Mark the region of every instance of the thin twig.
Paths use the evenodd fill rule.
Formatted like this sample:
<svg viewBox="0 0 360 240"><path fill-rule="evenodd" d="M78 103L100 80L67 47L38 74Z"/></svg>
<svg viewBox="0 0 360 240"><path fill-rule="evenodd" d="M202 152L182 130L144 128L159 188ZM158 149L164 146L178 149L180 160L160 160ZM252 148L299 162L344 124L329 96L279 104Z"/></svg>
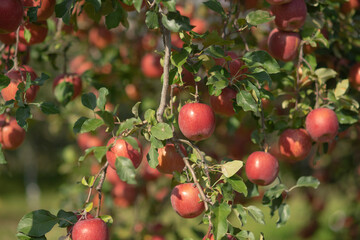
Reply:
<svg viewBox="0 0 360 240"><path fill-rule="evenodd" d="M13 57L14 61L14 67L12 67L16 70L20 69L19 68L18 57L18 52L19 38L19 34L20 26L19 26L16 31L16 43L15 48L14 59Z"/></svg>
<svg viewBox="0 0 360 240"><path fill-rule="evenodd" d="M100 180L96 188L96 191L97 189L99 199L98 206L96 214L96 216L97 218L100 214L101 208L102 192L102 188L106 175L107 168L108 164L108 161L105 165L106 167L101 174Z"/></svg>
<svg viewBox="0 0 360 240"><path fill-rule="evenodd" d="M101 173L105 171L106 173L106 170L109 164L108 163L107 161L104 165L95 176L94 183L93 182L92 186L89 187L89 191L87 199L85 202L85 204L87 204L91 201L90 200L92 194L93 188L97 179Z"/></svg>

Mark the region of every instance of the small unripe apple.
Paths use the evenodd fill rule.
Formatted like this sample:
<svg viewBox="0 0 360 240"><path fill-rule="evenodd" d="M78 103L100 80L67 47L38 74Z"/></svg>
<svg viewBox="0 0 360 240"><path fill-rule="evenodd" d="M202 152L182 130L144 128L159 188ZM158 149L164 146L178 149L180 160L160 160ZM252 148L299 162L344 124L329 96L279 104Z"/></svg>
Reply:
<svg viewBox="0 0 360 240"><path fill-rule="evenodd" d="M51 17L54 12L56 3L56 0L22 0L25 7L39 7L37 10L37 21L44 21Z"/></svg>
<svg viewBox="0 0 360 240"><path fill-rule="evenodd" d="M291 2L293 0L266 0L269 4L274 5L279 5Z"/></svg>
<svg viewBox="0 0 360 240"><path fill-rule="evenodd" d="M273 29L269 35L268 40L268 46L270 54L275 58L279 60L285 61L290 61L294 59L296 57L301 40L300 38L300 34L299 33L282 31L276 28L274 29Z"/></svg>
<svg viewBox="0 0 360 240"><path fill-rule="evenodd" d="M20 25L23 18L24 13L23 6L22 2L19 0L2 0L0 6L0 34L8 33L16 31L19 26Z"/></svg>
<svg viewBox="0 0 360 240"><path fill-rule="evenodd" d="M110 166L114 169L116 169L115 164L117 156L118 157L123 157L127 158L131 160L135 168L138 168L141 162L142 158L142 148L141 144L137 138L133 138L137 141L139 149L139 150L133 148L131 144L128 143L124 140L119 138L113 137L108 141L107 146L113 145L112 146L106 153L106 158L109 163Z"/></svg>
<svg viewBox="0 0 360 240"><path fill-rule="evenodd" d="M338 119L334 111L330 109L326 108L318 108L311 111L307 116L305 122L307 132L308 132L313 140L320 143L332 141L336 136L338 132L339 124Z"/></svg>
<svg viewBox="0 0 360 240"><path fill-rule="evenodd" d="M77 74L74 73L70 74L62 74L58 76L54 79L53 86L53 91L57 85L64 81L73 84L74 92L73 90L72 100L79 96L82 90L82 82L80 76Z"/></svg>
<svg viewBox="0 0 360 240"><path fill-rule="evenodd" d="M300 161L306 158L309 153L310 153L312 145L312 141L310 136L305 129L288 129L283 132L282 133L279 138L279 148L281 156L281 158L287 161L292 162Z"/></svg>
<svg viewBox="0 0 360 240"><path fill-rule="evenodd" d="M138 195L138 191L135 185L131 185L126 183L127 182L120 181L115 184L115 185L112 190L112 196L114 200L114 203L119 207L129 207L129 206L133 205Z"/></svg>
<svg viewBox="0 0 360 240"><path fill-rule="evenodd" d="M19 70L12 70L7 73L6 76L10 78L10 84L5 88L1 90L1 94L4 100L7 101L11 100L15 100L16 93L18 90L18 86L21 82L25 84L28 73L30 76L31 81L34 81L37 77L36 73L34 71L31 67L24 65L19 68ZM26 92L26 101L29 103L34 101L36 97L37 93L40 87L36 85L32 85Z"/></svg>
<svg viewBox="0 0 360 240"><path fill-rule="evenodd" d="M72 230L72 240L109 240L109 232L105 222L102 219L98 218L94 218L92 219L87 219L79 221L75 224Z"/></svg>
<svg viewBox="0 0 360 240"><path fill-rule="evenodd" d="M19 147L23 142L24 141L26 132L23 128L19 126L15 118L13 117L8 117L4 115L0 115L0 142L2 146L2 149L9 150L13 150Z"/></svg>
<svg viewBox="0 0 360 240"><path fill-rule="evenodd" d="M279 169L279 165L277 159L269 153L264 152L260 151L257 151L250 154L246 162L245 168L246 174L249 180L254 183L258 185L265 186L271 184L275 180L278 175Z"/></svg>
<svg viewBox="0 0 360 240"><path fill-rule="evenodd" d="M175 186L171 193L171 198L170 196L172 206L173 208L181 217L186 218L194 218L198 216L203 212L205 208L204 203L200 200L199 195L199 191L196 186L192 183L186 183Z"/></svg>
<svg viewBox="0 0 360 240"><path fill-rule="evenodd" d="M142 58L141 63L141 68L144 75L149 78L160 78L163 72L163 68L160 63L160 61L161 57L158 55L154 53L148 53Z"/></svg>
<svg viewBox="0 0 360 240"><path fill-rule="evenodd" d="M360 63L357 63L350 68L349 77L349 81L351 85L355 90L360 91Z"/></svg>
<svg viewBox="0 0 360 240"><path fill-rule="evenodd" d="M279 5L274 5L271 7L271 11L275 17L275 23L277 27L278 28L284 31L299 31L300 28L304 25L306 18L307 13L307 9L306 4L304 0L293 0L288 3L283 4Z"/></svg>
<svg viewBox="0 0 360 240"><path fill-rule="evenodd" d="M167 174L171 174L175 171L180 172L184 169L185 165L185 164L181 156L177 151L174 145L175 144L166 144L165 147L161 148L158 149L159 157L158 155L158 159L159 165L158 163L157 169L161 172ZM182 152L187 157L187 153L183 145L179 145Z"/></svg>
<svg viewBox="0 0 360 240"><path fill-rule="evenodd" d="M179 113L178 119L179 127L184 136L193 141L198 141L206 139L210 137L213 133L215 129L215 118L213 110L208 105L201 103L186 103L181 109Z"/></svg>
<svg viewBox="0 0 360 240"><path fill-rule="evenodd" d="M210 96L210 101L212 108L214 112L229 117L234 115L235 113L233 106L233 101L235 100L237 92L233 89L229 87L225 87L227 88L224 88L219 96Z"/></svg>

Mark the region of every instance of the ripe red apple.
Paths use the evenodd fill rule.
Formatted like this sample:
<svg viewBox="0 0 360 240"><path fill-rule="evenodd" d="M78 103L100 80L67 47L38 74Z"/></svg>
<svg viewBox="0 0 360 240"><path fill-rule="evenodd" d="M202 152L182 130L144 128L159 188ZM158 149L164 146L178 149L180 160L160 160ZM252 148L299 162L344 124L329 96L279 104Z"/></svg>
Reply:
<svg viewBox="0 0 360 240"><path fill-rule="evenodd" d="M306 4L304 0L293 0L288 3L283 4L279 5L274 5L271 7L271 11L275 17L275 23L278 28L284 31L299 31L300 28L304 25L306 18L307 13L307 9Z"/></svg>
<svg viewBox="0 0 360 240"><path fill-rule="evenodd" d="M71 60L69 64L69 68L71 72L81 75L85 72L89 70L94 68L94 64L92 62L88 61L84 55L78 55Z"/></svg>
<svg viewBox="0 0 360 240"><path fill-rule="evenodd" d="M122 181L118 175L116 171L116 170L111 167L108 167L106 173L106 180L113 185L116 185L117 183Z"/></svg>
<svg viewBox="0 0 360 240"><path fill-rule="evenodd" d="M77 136L77 143L81 150L84 151L89 148L94 147L102 146L103 144L102 140L98 137L95 135L90 134L92 133L82 133Z"/></svg>
<svg viewBox="0 0 360 240"><path fill-rule="evenodd" d="M180 15L187 17L190 19L191 19L194 11L194 5L190 2L188 2L185 6L185 7L182 6L177 4L176 6L176 10L179 11Z"/></svg>
<svg viewBox="0 0 360 240"><path fill-rule="evenodd" d="M360 63L357 63L350 68L349 77L349 81L352 87L358 91L360 91Z"/></svg>
<svg viewBox="0 0 360 240"><path fill-rule="evenodd" d="M104 49L106 47L114 41L114 38L113 33L104 26L98 26L90 29L89 34L89 43L100 49Z"/></svg>
<svg viewBox="0 0 360 240"><path fill-rule="evenodd" d="M138 101L142 98L141 97L138 87L135 84L131 83L130 83L125 86L125 92L129 99L133 100L134 101Z"/></svg>
<svg viewBox="0 0 360 240"><path fill-rule="evenodd" d="M80 76L77 74L74 73L70 74L62 74L58 76L54 79L53 86L53 91L57 85L64 81L73 84L74 91L73 92L72 100L76 98L81 93L82 89L82 82Z"/></svg>
<svg viewBox="0 0 360 240"><path fill-rule="evenodd" d="M37 21L44 21L51 17L54 12L56 3L56 0L22 0L23 2L24 7L39 7L37 10Z"/></svg>
<svg viewBox="0 0 360 240"><path fill-rule="evenodd" d="M229 87L225 87L227 88L224 88L219 96L210 96L210 100L211 106L215 113L229 117L234 115L235 113L233 106L233 101L235 100L237 92L233 89Z"/></svg>
<svg viewBox="0 0 360 240"><path fill-rule="evenodd" d="M34 81L37 77L36 73L34 71L31 67L25 65L21 67L20 66L19 70L12 70L7 73L6 76L10 78L10 84L5 88L1 90L1 94L4 100L7 101L11 100L15 100L16 93L18 90L18 85L22 82L26 83L25 82L28 74L30 75L31 81ZM32 85L26 92L26 101L30 103L34 101L37 94L38 89L39 91L39 86L35 85Z"/></svg>
<svg viewBox="0 0 360 240"><path fill-rule="evenodd" d="M345 1L341 6L341 12L346 13L344 14L350 13L353 9L355 10L360 8L360 1L358 0L348 0L350 1Z"/></svg>
<svg viewBox="0 0 360 240"><path fill-rule="evenodd" d="M181 156L177 151L174 145L175 144L166 144L165 147L161 148L158 149L159 157L158 155L158 160L159 164L156 168L161 172L167 174L171 174L175 171L180 172L182 172L185 166L185 164ZM187 153L185 149L181 144L180 148L184 155L187 156Z"/></svg>
<svg viewBox="0 0 360 240"><path fill-rule="evenodd" d="M196 186L192 183L185 183L176 186L172 189L170 200L171 198L171 203L173 208L181 217L186 218L194 218L200 215L204 210L204 203L200 200L199 195L199 191Z"/></svg>
<svg viewBox="0 0 360 240"><path fill-rule="evenodd" d="M195 27L191 30L194 32L198 34L204 34L208 29L207 22L205 20L198 18L194 18L190 20L190 25L194 26Z"/></svg>
<svg viewBox="0 0 360 240"><path fill-rule="evenodd" d="M300 40L300 35L299 33L282 31L276 28L274 29L273 29L269 35L268 40L268 46L270 54L275 58L279 60L285 61L290 61L294 59L296 57L299 45L300 45L301 38Z"/></svg>
<svg viewBox="0 0 360 240"><path fill-rule="evenodd" d="M140 167L140 172L142 177L147 181L153 181L157 179L162 175L159 171L158 169L150 167L150 166L147 160L147 155L149 151L150 147L150 145L148 145L144 148L143 152L143 156L142 163Z"/></svg>
<svg viewBox="0 0 360 240"><path fill-rule="evenodd" d="M163 68L160 63L160 61L161 57L158 55L154 53L148 53L142 58L141 63L141 68L144 75L149 78L160 78L163 72Z"/></svg>
<svg viewBox="0 0 360 240"><path fill-rule="evenodd" d="M134 149L131 145L124 140L119 138L113 137L108 141L107 146L114 145L107 151L106 156L107 160L112 168L116 170L115 164L117 156L118 157L125 157L131 160L135 168L138 168L141 162L142 158L142 148L141 144L137 138L133 138L137 141L139 150Z"/></svg>
<svg viewBox="0 0 360 240"><path fill-rule="evenodd" d="M318 108L311 111L307 116L305 122L307 132L308 132L313 140L320 143L332 141L336 136L338 132L339 124L337 117L334 111L330 109L326 108Z"/></svg>
<svg viewBox="0 0 360 240"><path fill-rule="evenodd" d="M22 2L19 0L2 0L0 6L0 34L8 33L16 31L19 26L20 25L23 18L24 12Z"/></svg>
<svg viewBox="0 0 360 240"><path fill-rule="evenodd" d="M116 183L116 184L112 190L112 196L116 205L120 207L128 207L134 204L135 201L138 195L138 191L136 187L136 186L125 183L127 182L120 181Z"/></svg>
<svg viewBox="0 0 360 240"><path fill-rule="evenodd" d="M75 224L72 230L72 239L75 240L109 240L109 232L105 222L102 219L98 218L95 218L91 219L87 219L79 221Z"/></svg>
<svg viewBox="0 0 360 240"><path fill-rule="evenodd" d="M224 58L215 59L215 63L227 69L230 74L232 79L235 80L240 80L244 77L243 76L242 74L246 73L249 70L246 68L242 68L244 64L244 63L240 58L235 52L230 51L226 53L226 56L230 56L232 60L228 62L223 59Z"/></svg>
<svg viewBox="0 0 360 240"><path fill-rule="evenodd" d="M24 44L29 46L37 44L44 42L48 32L47 22L45 21L41 21L39 22L33 23L29 22L25 22L24 24L25 25L20 27L19 36L19 41ZM25 38L25 31L24 27L25 28L30 32L31 36L31 37L28 43L26 39Z"/></svg>
<svg viewBox="0 0 360 240"><path fill-rule="evenodd" d="M264 152L260 151L257 151L250 154L246 162L245 168L246 174L249 180L254 183L258 185L265 186L271 184L275 180L278 175L279 169L279 165L277 159L269 153Z"/></svg>
<svg viewBox="0 0 360 240"><path fill-rule="evenodd" d="M179 127L184 136L193 141L198 141L206 139L210 137L213 133L215 129L215 118L214 113L210 106L202 103L186 103L181 109L179 113L178 119Z"/></svg>
<svg viewBox="0 0 360 240"><path fill-rule="evenodd" d="M293 0L266 0L269 4L274 5L279 5L291 2Z"/></svg>
<svg viewBox="0 0 360 240"><path fill-rule="evenodd" d="M13 117L9 117L4 115L0 115L0 142L2 146L2 149L11 150L13 150L17 148L21 145L25 138L26 133L24 129L18 125L16 119Z"/></svg>
<svg viewBox="0 0 360 240"><path fill-rule="evenodd" d="M300 161L306 158L310 152L311 150L312 145L312 141L310 136L305 129L287 129L280 135L279 142L279 148L281 156L281 158L290 162L295 162Z"/></svg>
<svg viewBox="0 0 360 240"><path fill-rule="evenodd" d="M94 216L88 212L85 213L87 214L82 215L81 213L77 212L75 212L75 214L77 218L78 222L81 218L81 220L88 219L94 219ZM72 232L73 227L75 224L68 226L67 228L67 232L68 234L71 230ZM70 237L72 238L72 236L70 233Z"/></svg>

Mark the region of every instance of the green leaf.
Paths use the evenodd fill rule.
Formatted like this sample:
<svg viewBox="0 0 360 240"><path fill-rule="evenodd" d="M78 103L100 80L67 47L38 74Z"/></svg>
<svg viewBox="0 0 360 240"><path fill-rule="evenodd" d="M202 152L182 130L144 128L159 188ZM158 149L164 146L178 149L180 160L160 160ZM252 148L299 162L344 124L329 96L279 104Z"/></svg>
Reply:
<svg viewBox="0 0 360 240"><path fill-rule="evenodd" d="M226 179L230 184L234 190L240 193L244 194L245 198L248 194L248 192L247 187L243 180L240 176L236 175L234 175L231 177Z"/></svg>
<svg viewBox="0 0 360 240"><path fill-rule="evenodd" d="M143 0L133 0L133 3L135 8L137 12L140 12L143 2Z"/></svg>
<svg viewBox="0 0 360 240"><path fill-rule="evenodd" d="M159 26L158 18L156 13L152 11L147 11L146 13L146 17L145 22L148 28L151 29L157 29Z"/></svg>
<svg viewBox="0 0 360 240"><path fill-rule="evenodd" d="M223 58L225 57L225 53L224 51L221 47L217 46L210 46L210 47L206 49L205 53L206 53L211 56L217 58Z"/></svg>
<svg viewBox="0 0 360 240"><path fill-rule="evenodd" d="M234 42L233 40L226 40L222 38L220 34L216 31L211 31L205 38L203 42L204 48L207 48L212 46L217 47L213 45L217 45L223 46L227 45L231 45L235 43Z"/></svg>
<svg viewBox="0 0 360 240"><path fill-rule="evenodd" d="M116 167L116 171L121 180L126 182L129 184L136 184L136 181L135 176L136 176L135 172L135 168L131 160L125 157L121 157L121 156L116 158L115 167Z"/></svg>
<svg viewBox="0 0 360 240"><path fill-rule="evenodd" d="M271 16L270 12L269 11L259 10L255 10L257 11L252 11L247 14L246 19L246 20L249 24L254 26L272 21L274 18L275 20L275 16Z"/></svg>
<svg viewBox="0 0 360 240"><path fill-rule="evenodd" d="M20 221L17 227L17 231L25 234L29 236L37 237L41 237L50 231L58 221L57 217L50 213L49 211L45 210L37 210L32 212L25 215Z"/></svg>
<svg viewBox="0 0 360 240"><path fill-rule="evenodd" d="M27 43L29 43L31 39L32 36L30 30L28 28L24 27L24 37Z"/></svg>
<svg viewBox="0 0 360 240"><path fill-rule="evenodd" d="M280 71L280 67L278 63L270 54L265 51L260 50L258 51L251 51L246 53L242 58L246 65L251 68L260 67L264 68L267 72L267 73L272 74L278 73Z"/></svg>
<svg viewBox="0 0 360 240"><path fill-rule="evenodd" d="M84 209L86 212L90 212L93 208L94 203L92 202L90 202L86 204ZM99 195L96 196L99 198ZM99 203L101 202L100 200Z"/></svg>
<svg viewBox="0 0 360 240"><path fill-rule="evenodd" d="M288 204L282 203L278 211L279 217L279 218L276 224L277 224L277 227L281 227L282 225L286 224L286 223L290 217L290 209Z"/></svg>
<svg viewBox="0 0 360 240"><path fill-rule="evenodd" d="M248 206L247 209L250 216L257 222L261 224L265 224L264 215L262 211L258 208L254 206Z"/></svg>
<svg viewBox="0 0 360 240"><path fill-rule="evenodd" d="M212 221L214 229L213 232L215 236L215 239L221 239L227 233L228 229L228 225L227 218L231 212L231 208L226 202L222 203L218 206L213 209L214 216L212 217Z"/></svg>
<svg viewBox="0 0 360 240"><path fill-rule="evenodd" d="M204 4L210 9L216 12L217 13L218 13L223 17L225 18L226 16L226 14L223 8L220 3L216 0L210 0L206 2L203 2L203 4Z"/></svg>
<svg viewBox="0 0 360 240"><path fill-rule="evenodd" d="M280 196L286 189L285 185L281 184L279 184L269 189L265 192L263 200L263 204L271 203L270 202L270 200L280 197Z"/></svg>
<svg viewBox="0 0 360 240"><path fill-rule="evenodd" d="M243 226L243 224L240 218L239 217L239 211L238 213L237 209L232 209L231 212L227 218L227 220L233 227L241 229Z"/></svg>
<svg viewBox="0 0 360 240"><path fill-rule="evenodd" d="M101 7L101 0L86 0L86 2L91 4L94 8L96 12L99 12Z"/></svg>
<svg viewBox="0 0 360 240"><path fill-rule="evenodd" d="M173 64L177 67L181 67L185 62L186 64L186 61L189 55L189 52L184 48L182 48L180 52L176 52L171 55L171 59Z"/></svg>
<svg viewBox="0 0 360 240"><path fill-rule="evenodd" d="M162 17L161 19L163 24L166 28L172 32L189 31L192 29L189 18L185 17L180 15L179 12L170 12L166 15L162 15Z"/></svg>
<svg viewBox="0 0 360 240"><path fill-rule="evenodd" d="M345 94L349 87L349 80L347 79L343 79L342 81L338 82L334 91L335 97L338 99Z"/></svg>
<svg viewBox="0 0 360 240"><path fill-rule="evenodd" d="M169 124L163 123L159 123L152 127L151 128L151 134L156 138L160 140L164 140L169 139L173 137L173 132Z"/></svg>
<svg viewBox="0 0 360 240"><path fill-rule="evenodd" d="M71 7L73 3L73 0L64 0L63 2L56 4L55 9L56 16L57 18L61 18L67 13L65 12L70 12Z"/></svg>
<svg viewBox="0 0 360 240"><path fill-rule="evenodd" d="M60 110L58 106L53 103L49 102L44 102L40 104L40 108L43 113L48 114L59 114L60 112Z"/></svg>
<svg viewBox="0 0 360 240"><path fill-rule="evenodd" d="M126 11L118 4L120 3L116 3L117 6L114 11L108 14L105 18L105 23L107 28L110 29L118 27L120 23L126 28L128 28L128 21L127 19L128 15Z"/></svg>
<svg viewBox="0 0 360 240"><path fill-rule="evenodd" d="M130 136L125 137L121 138L131 145L133 149L137 150L139 153L141 150L137 141L134 137Z"/></svg>
<svg viewBox="0 0 360 240"><path fill-rule="evenodd" d="M80 133L83 133L92 131L96 130L96 129L104 124L104 123L102 119L96 119L92 118L94 119L88 119L82 124L81 128Z"/></svg>
<svg viewBox="0 0 360 240"><path fill-rule="evenodd" d="M0 75L0 91L5 88L10 84L10 78L8 78L8 77L4 75Z"/></svg>
<svg viewBox="0 0 360 240"><path fill-rule="evenodd" d="M132 108L132 113L134 114L135 118L138 118L139 116L139 107L141 103L142 102L137 102Z"/></svg>
<svg viewBox="0 0 360 240"><path fill-rule="evenodd" d="M37 237L33 237L25 235L27 234L20 233L18 233L16 234L17 240L47 240L45 236Z"/></svg>
<svg viewBox="0 0 360 240"><path fill-rule="evenodd" d="M328 80L336 77L337 73L336 71L330 68L320 68L315 70L315 75L317 76L320 83L321 84L323 84Z"/></svg>
<svg viewBox="0 0 360 240"><path fill-rule="evenodd" d="M80 117L75 123L73 127L73 132L76 134L81 132L81 128L85 121L89 119L85 117Z"/></svg>
<svg viewBox="0 0 360 240"><path fill-rule="evenodd" d="M19 107L16 112L16 119L19 126L23 128L27 131L28 127L27 119L31 118L32 116L31 117L30 107L27 105L23 107Z"/></svg>
<svg viewBox="0 0 360 240"><path fill-rule="evenodd" d="M108 215L103 215L98 217L101 218L104 222L108 224L112 224L113 223L113 219L112 216Z"/></svg>
<svg viewBox="0 0 360 240"><path fill-rule="evenodd" d="M104 122L109 128L107 131L110 132L112 131L115 125L114 122L114 117L112 113L107 111L97 111L96 114L101 117Z"/></svg>
<svg viewBox="0 0 360 240"><path fill-rule="evenodd" d="M97 101L96 97L94 93L86 93L81 96L81 100L83 105L91 110L94 110L96 107L97 106L96 101Z"/></svg>
<svg viewBox="0 0 360 240"><path fill-rule="evenodd" d="M77 218L75 214L72 212L67 212L61 209L62 210L59 210L57 214L57 218L59 219L59 227L67 227L72 225L76 223L77 222Z"/></svg>
<svg viewBox="0 0 360 240"><path fill-rule="evenodd" d="M148 123L153 125L157 123L155 115L156 115L156 114L155 110L151 109L150 109L146 110L146 111L144 115L144 118Z"/></svg>
<svg viewBox="0 0 360 240"><path fill-rule="evenodd" d="M238 160L234 160L229 162L228 162L222 165L221 164L221 169L224 176L228 178L229 178L235 174L242 168L243 164L243 162Z"/></svg>
<svg viewBox="0 0 360 240"><path fill-rule="evenodd" d="M130 129L131 129L137 124L141 124L142 122L140 118L128 118L130 119L126 119L123 123L122 122L118 130L116 135L120 135L123 131Z"/></svg>
<svg viewBox="0 0 360 240"><path fill-rule="evenodd" d="M237 239L242 240L255 240L255 237L253 233L249 231L243 230L241 231L237 234L236 235Z"/></svg>
<svg viewBox="0 0 360 240"><path fill-rule="evenodd" d="M106 97L109 93L108 89L104 87L103 87L98 90L99 96L96 102L97 106L100 110L105 111L106 99Z"/></svg>
<svg viewBox="0 0 360 240"><path fill-rule="evenodd" d="M0 164L7 164L4 154L2 149L2 145L0 143Z"/></svg>
<svg viewBox="0 0 360 240"><path fill-rule="evenodd" d="M359 121L359 116L357 112L349 111L344 109L340 111L335 112L337 113L336 114L340 124L354 124Z"/></svg>
<svg viewBox="0 0 360 240"><path fill-rule="evenodd" d="M244 90L242 90L238 92L236 96L236 102L238 106L242 107L244 111L251 111L257 113L258 111L258 107L257 103L251 94L251 93L248 92Z"/></svg>
<svg viewBox="0 0 360 240"><path fill-rule="evenodd" d="M54 93L55 97L58 101L64 105L65 105L70 102L74 93L74 86L72 83L63 81L64 82L60 82L55 88Z"/></svg>
<svg viewBox="0 0 360 240"><path fill-rule="evenodd" d="M158 155L159 157L158 151L152 144L147 155L147 159L150 166L150 167L155 168L158 166Z"/></svg>
<svg viewBox="0 0 360 240"><path fill-rule="evenodd" d="M37 16L38 8L40 7L32 7L28 8L27 13L28 18L29 16L29 22L37 22Z"/></svg>
<svg viewBox="0 0 360 240"><path fill-rule="evenodd" d="M304 176L299 178L296 184L296 187L311 187L316 189L320 184L320 182L319 180L312 176Z"/></svg>

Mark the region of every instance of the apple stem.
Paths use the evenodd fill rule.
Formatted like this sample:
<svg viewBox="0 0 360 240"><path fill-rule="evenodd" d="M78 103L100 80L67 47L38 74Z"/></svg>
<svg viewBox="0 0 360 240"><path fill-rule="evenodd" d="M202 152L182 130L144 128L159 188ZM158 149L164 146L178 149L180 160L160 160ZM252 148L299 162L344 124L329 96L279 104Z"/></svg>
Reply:
<svg viewBox="0 0 360 240"><path fill-rule="evenodd" d="M18 64L19 66L18 59L18 50L19 40L19 36L20 26L19 26L16 31L16 42L15 46L14 61L14 67L12 67L16 70L18 70L19 69Z"/></svg>
<svg viewBox="0 0 360 240"><path fill-rule="evenodd" d="M195 82L195 93L194 98L196 99L194 99L197 104L199 101L198 86L198 84L199 83Z"/></svg>

